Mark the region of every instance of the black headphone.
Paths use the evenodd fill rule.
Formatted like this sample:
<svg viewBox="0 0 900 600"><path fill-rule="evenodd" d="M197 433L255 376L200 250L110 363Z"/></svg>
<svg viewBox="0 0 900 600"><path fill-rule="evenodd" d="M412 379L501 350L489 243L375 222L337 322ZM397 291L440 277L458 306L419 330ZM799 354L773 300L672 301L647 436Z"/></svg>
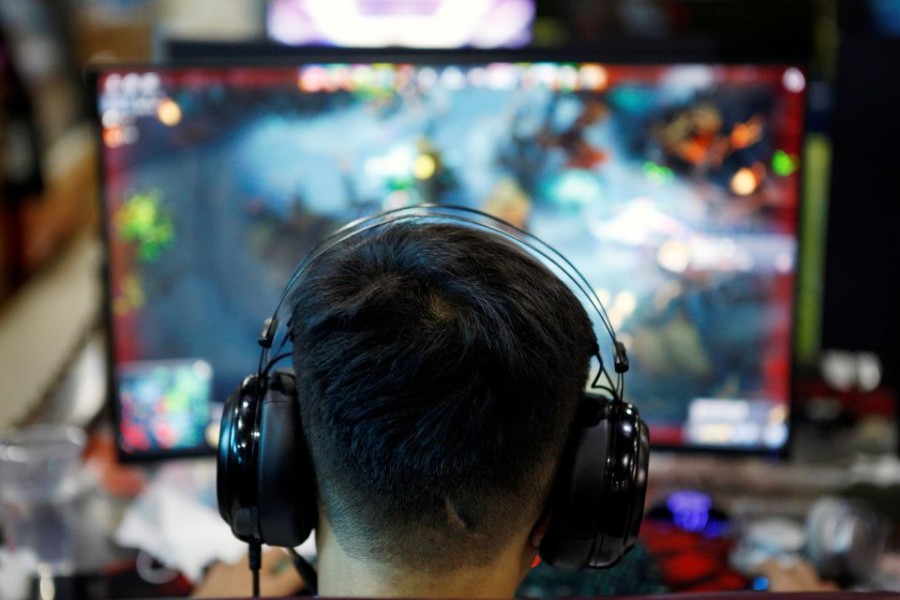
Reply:
<svg viewBox="0 0 900 600"><path fill-rule="evenodd" d="M272 370L275 363L290 355L283 351L290 336L285 333L274 356L269 358L278 330L280 309L310 264L332 248L365 232L402 223L448 223L492 233L535 256L587 298L612 341L615 383L604 367L602 353L596 348L599 370L581 404L570 431L549 503L550 525L539 550L543 560L554 566L571 569L612 566L634 545L642 516L647 483L649 444L647 428L635 407L622 399L628 361L623 344L617 340L603 306L584 276L560 253L531 234L477 210L453 206L419 205L377 214L348 224L321 242L297 266L286 285L272 317L266 320L258 341L262 349L257 373L247 377L225 404L218 449L217 494L220 513L239 540L291 548L307 539L316 522L315 478L301 424L297 385L292 373Z"/></svg>

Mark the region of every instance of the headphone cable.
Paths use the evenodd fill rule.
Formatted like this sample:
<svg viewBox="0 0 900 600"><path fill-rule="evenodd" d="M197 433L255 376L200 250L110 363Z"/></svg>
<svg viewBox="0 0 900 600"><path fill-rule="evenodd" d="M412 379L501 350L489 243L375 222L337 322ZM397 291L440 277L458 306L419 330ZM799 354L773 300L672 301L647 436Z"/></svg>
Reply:
<svg viewBox="0 0 900 600"><path fill-rule="evenodd" d="M254 539L249 542L248 561L252 576L252 596L255 600L260 597L260 578L259 573L261 566L261 541Z"/></svg>

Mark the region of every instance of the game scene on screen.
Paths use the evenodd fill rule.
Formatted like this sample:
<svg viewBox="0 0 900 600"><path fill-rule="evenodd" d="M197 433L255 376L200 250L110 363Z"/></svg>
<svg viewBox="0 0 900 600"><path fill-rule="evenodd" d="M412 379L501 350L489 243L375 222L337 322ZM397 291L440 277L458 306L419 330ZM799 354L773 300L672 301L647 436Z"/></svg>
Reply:
<svg viewBox="0 0 900 600"><path fill-rule="evenodd" d="M105 209L110 250L110 287L115 359L134 378L136 364L170 369L203 361L211 422L217 423L216 407L259 362L256 339L295 264L317 241L348 221L386 209L427 202L477 207L532 232L567 256L588 277L632 359L624 396L639 406L656 445L764 449L781 448L787 437L793 300L797 244L798 172L805 76L790 66L495 64L480 65L320 64L291 68L169 69L105 72L98 80L98 113L102 123ZM164 440L145 435L145 451L164 447Z"/></svg>

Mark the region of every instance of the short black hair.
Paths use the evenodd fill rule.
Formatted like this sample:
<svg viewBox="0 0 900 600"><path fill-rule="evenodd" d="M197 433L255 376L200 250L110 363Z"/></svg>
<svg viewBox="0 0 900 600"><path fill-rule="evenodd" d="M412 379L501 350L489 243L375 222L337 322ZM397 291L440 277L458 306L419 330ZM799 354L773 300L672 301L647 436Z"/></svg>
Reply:
<svg viewBox="0 0 900 600"><path fill-rule="evenodd" d="M454 224L421 222L386 225L341 243L312 262L291 297L294 354L303 423L316 472L319 496L341 546L352 555L432 569L487 561L542 509L586 379L596 341L589 316L568 286L518 246L493 234Z"/></svg>

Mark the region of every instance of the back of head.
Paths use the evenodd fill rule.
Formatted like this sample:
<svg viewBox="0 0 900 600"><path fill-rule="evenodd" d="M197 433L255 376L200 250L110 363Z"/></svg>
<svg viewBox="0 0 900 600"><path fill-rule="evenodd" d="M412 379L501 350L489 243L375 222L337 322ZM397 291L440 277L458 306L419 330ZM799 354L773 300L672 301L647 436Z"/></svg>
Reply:
<svg viewBox="0 0 900 600"><path fill-rule="evenodd" d="M292 297L294 352L304 427L314 464L321 503L345 552L365 559L437 569L487 562L517 531L534 524L546 500L565 439L587 377L590 357L596 345L590 319L568 287L521 249L492 235L451 224L398 223L354 237L330 250L310 265Z"/></svg>

